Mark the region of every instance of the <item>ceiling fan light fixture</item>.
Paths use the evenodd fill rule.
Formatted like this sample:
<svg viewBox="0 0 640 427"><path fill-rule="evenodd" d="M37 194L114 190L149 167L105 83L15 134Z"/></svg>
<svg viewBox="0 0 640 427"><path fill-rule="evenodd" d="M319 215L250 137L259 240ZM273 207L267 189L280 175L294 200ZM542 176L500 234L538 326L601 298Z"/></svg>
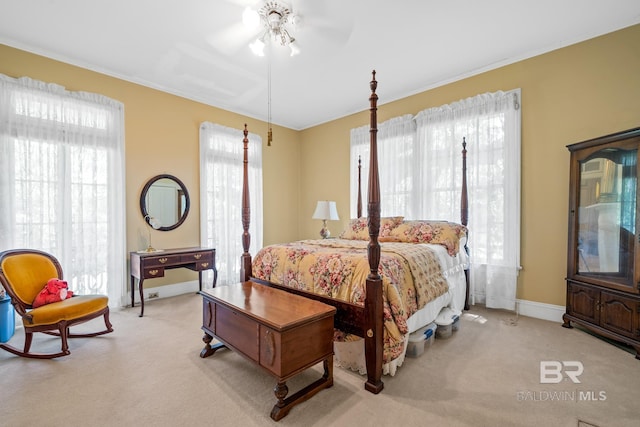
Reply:
<svg viewBox="0 0 640 427"><path fill-rule="evenodd" d="M283 46L289 46L291 50L291 56L295 56L301 52L297 45L293 45L295 38L290 35L286 25L295 26L299 21L299 16L293 14L286 4L275 1L267 1L257 12L247 8L243 14L243 20L246 26L245 17L247 21L252 20L251 14L256 14L264 27L264 31L262 35L259 39L262 43L261 47L255 42L250 45L253 52L259 56L264 56L264 44L269 37Z"/></svg>
<svg viewBox="0 0 640 427"><path fill-rule="evenodd" d="M300 24L301 20L301 19L300 15L292 13L288 19L291 24L295 30Z"/></svg>
<svg viewBox="0 0 640 427"><path fill-rule="evenodd" d="M249 45L253 53L259 56L265 56L264 49L267 42L271 41L273 43L277 42L282 46L288 46L290 49L290 56L294 56L300 53L299 46L295 43L295 39L289 32L287 25L291 25L294 29L300 20L300 16L292 14L288 6L277 1L267 0L260 9L256 12L264 28L260 36L254 42ZM271 53L268 58L267 89L267 146L271 146L273 139L271 112Z"/></svg>
<svg viewBox="0 0 640 427"><path fill-rule="evenodd" d="M283 16L281 13L276 10L270 10L266 16L266 21L268 25L271 29L273 31L278 31L282 27L284 23Z"/></svg>
<svg viewBox="0 0 640 427"><path fill-rule="evenodd" d="M243 19L243 23L246 27L250 29L254 29L258 27L260 23L260 16L258 12L248 6L243 12L242 19Z"/></svg>
<svg viewBox="0 0 640 427"><path fill-rule="evenodd" d="M297 55L301 52L297 43L295 43L295 39L292 38L289 44L289 47L291 51L290 56L292 56L292 57Z"/></svg>
<svg viewBox="0 0 640 427"><path fill-rule="evenodd" d="M249 46L252 52L256 55L262 57L264 56L264 52L265 44L261 39L262 38L258 38L252 43Z"/></svg>

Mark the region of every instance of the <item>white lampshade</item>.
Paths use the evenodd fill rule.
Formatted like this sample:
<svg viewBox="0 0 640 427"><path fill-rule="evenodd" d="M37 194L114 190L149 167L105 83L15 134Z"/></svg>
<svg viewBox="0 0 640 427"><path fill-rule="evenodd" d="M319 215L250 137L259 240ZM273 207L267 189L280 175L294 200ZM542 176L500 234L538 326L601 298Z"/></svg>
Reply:
<svg viewBox="0 0 640 427"><path fill-rule="evenodd" d="M297 55L300 54L300 49L297 43L295 43L295 39L292 39L289 45L290 49L290 56L292 56L292 57Z"/></svg>
<svg viewBox="0 0 640 427"><path fill-rule="evenodd" d="M264 56L264 50L265 44L262 40L258 39L256 39L253 43L249 45L252 52L256 55L261 57Z"/></svg>
<svg viewBox="0 0 640 427"><path fill-rule="evenodd" d="M340 220L338 215L335 201L318 201L315 211L311 219L332 220Z"/></svg>
<svg viewBox="0 0 640 427"><path fill-rule="evenodd" d="M246 7L242 14L243 24L250 30L254 30L259 26L260 22L260 16L258 12L249 7Z"/></svg>

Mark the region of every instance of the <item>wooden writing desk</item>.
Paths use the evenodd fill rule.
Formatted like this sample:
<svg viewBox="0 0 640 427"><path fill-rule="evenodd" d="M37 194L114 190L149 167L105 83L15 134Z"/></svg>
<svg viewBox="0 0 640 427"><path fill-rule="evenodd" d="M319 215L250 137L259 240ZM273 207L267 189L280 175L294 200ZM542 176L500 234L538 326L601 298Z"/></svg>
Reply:
<svg viewBox="0 0 640 427"><path fill-rule="evenodd" d="M214 274L213 283L214 288L217 280L217 270L215 266L215 249L198 247L191 247L189 248L165 249L165 250L153 252L130 252L130 259L131 283L131 306L134 307L135 285L135 279L138 279L138 284L141 303L141 311L139 316L142 317L144 313L144 307L143 284L145 279L163 277L165 274L165 270L177 268L187 268L194 271L198 271L199 275L199 290L202 291L202 271L212 269Z"/></svg>
<svg viewBox="0 0 640 427"><path fill-rule="evenodd" d="M203 326L205 346L200 355L203 359L223 347L228 347L244 356L277 378L277 384L274 390L277 401L271 412L271 418L277 421L286 416L293 406L308 399L321 390L333 386L333 331L335 308L319 302L253 282L243 282L199 292L203 297ZM287 379L323 361L324 376L287 398L288 389L285 383ZM213 336L222 342L211 346Z"/></svg>

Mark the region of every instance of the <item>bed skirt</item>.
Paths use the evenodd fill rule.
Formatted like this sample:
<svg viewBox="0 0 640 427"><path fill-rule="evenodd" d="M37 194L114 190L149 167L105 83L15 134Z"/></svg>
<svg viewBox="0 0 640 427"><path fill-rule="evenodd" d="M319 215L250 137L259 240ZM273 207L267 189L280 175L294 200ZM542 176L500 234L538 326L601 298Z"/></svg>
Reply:
<svg viewBox="0 0 640 427"><path fill-rule="evenodd" d="M442 308L449 307L456 311L462 312L464 308L466 292L466 280L464 270L468 265L468 259L454 261L454 259L448 260L440 254L441 262L447 266L443 269L450 289L444 294L429 303L410 317L407 322L410 333L415 331L435 321L437 316ZM364 345L364 339L356 339L358 340L334 342L334 361L336 366L358 372L362 375L366 375L366 369ZM397 370L403 363L405 358L409 335L408 333L405 337L405 343L403 353L398 357L390 362L383 364L383 375L389 375L394 376Z"/></svg>

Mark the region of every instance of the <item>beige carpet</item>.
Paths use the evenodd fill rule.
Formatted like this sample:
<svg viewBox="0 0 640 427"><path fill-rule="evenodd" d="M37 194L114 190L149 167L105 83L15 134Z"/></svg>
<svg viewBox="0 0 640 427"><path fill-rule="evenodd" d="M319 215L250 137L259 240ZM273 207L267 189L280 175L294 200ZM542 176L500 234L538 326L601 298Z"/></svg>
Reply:
<svg viewBox="0 0 640 427"><path fill-rule="evenodd" d="M138 318L139 308L111 312L115 333L101 337L70 340L71 356L47 361L20 358L0 350L0 426L186 426L207 424L217 426L417 426L638 426L640 422L640 363L630 353L575 328L568 331L556 323L516 316L511 313L475 307L462 318L460 330L449 339L438 340L419 358L407 359L394 377L384 376L385 388L378 396L363 390L363 376L338 368L334 369L335 385L292 409L289 415L276 424L268 415L274 403L274 378L235 353L225 349L204 360L198 356L202 347L201 296L191 294L147 303L144 318ZM540 361L580 361L585 368L577 384L567 378L558 384L540 384ZM288 382L290 394L318 377L322 370L320 364ZM33 349L59 350L59 341L38 333ZM18 328L10 343L22 347L22 330ZM95 320L80 327L99 326Z"/></svg>

